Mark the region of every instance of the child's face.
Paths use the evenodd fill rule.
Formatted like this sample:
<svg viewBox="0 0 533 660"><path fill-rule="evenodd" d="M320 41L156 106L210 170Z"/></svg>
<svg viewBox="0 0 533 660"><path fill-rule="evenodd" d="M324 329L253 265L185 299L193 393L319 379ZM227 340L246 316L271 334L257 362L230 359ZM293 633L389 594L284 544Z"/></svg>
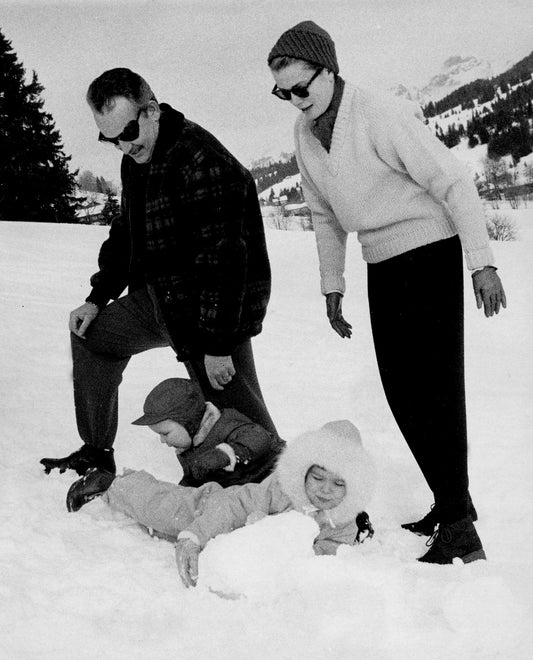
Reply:
<svg viewBox="0 0 533 660"><path fill-rule="evenodd" d="M160 436L160 441L165 444L176 449L176 453L182 453L191 447L192 443L191 437L185 428L176 421L168 419L149 426L149 428Z"/></svg>
<svg viewBox="0 0 533 660"><path fill-rule="evenodd" d="M346 485L344 479L335 473L329 471L317 465L313 465L309 470L305 479L305 487L306 493L311 503L320 510L324 510L331 509L339 505L344 498L346 493Z"/></svg>

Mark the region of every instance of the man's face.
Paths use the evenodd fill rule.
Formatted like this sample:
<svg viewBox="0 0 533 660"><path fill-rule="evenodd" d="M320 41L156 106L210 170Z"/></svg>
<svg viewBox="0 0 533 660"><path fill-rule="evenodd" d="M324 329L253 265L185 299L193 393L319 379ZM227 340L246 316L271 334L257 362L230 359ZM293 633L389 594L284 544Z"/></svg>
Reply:
<svg viewBox="0 0 533 660"><path fill-rule="evenodd" d="M160 111L156 102L151 101L146 109L139 113L139 108L125 97L118 96L114 98L114 102L110 108L103 108L102 112L96 112L93 108L93 115L98 129L105 138L119 138L117 148L140 164L149 162L152 157L159 131L159 123ZM120 138L128 124L138 121L139 135L133 140L124 140Z"/></svg>

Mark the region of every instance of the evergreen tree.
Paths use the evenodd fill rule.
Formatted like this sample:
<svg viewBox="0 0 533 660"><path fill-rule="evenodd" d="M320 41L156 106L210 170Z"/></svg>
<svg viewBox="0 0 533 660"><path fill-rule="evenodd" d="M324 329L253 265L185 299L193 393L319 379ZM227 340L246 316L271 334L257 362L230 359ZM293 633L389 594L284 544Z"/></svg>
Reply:
<svg viewBox="0 0 533 660"><path fill-rule="evenodd" d="M104 224L109 225L115 216L117 216L120 212L120 207L118 203L116 195L110 190L108 190L106 202L102 211L101 219Z"/></svg>
<svg viewBox="0 0 533 660"><path fill-rule="evenodd" d="M59 132L55 128L51 115L43 110L44 101L40 97L43 90L34 71L30 83L26 85L24 68L11 48L11 44L0 31L0 220L12 220L54 222L76 222L74 201L75 175L68 171L69 156L64 155Z"/></svg>

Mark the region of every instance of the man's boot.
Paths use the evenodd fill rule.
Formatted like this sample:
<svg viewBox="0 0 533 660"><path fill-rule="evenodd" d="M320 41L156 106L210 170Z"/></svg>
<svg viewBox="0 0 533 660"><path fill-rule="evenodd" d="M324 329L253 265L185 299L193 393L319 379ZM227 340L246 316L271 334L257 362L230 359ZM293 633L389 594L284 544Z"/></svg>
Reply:
<svg viewBox="0 0 533 660"><path fill-rule="evenodd" d="M65 457L61 458L44 458L39 462L44 466L46 475L53 469L56 468L62 473L67 469L75 470L80 477L85 474L89 468L95 467L116 474L116 467L114 459L114 453L112 448L106 449L99 448L84 444L80 449Z"/></svg>

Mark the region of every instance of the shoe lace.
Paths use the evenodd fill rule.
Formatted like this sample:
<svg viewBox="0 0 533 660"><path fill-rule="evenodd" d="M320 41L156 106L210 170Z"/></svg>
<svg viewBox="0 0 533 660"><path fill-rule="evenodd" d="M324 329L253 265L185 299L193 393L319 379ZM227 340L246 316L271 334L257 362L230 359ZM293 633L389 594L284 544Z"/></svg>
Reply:
<svg viewBox="0 0 533 660"><path fill-rule="evenodd" d="M429 547L439 540L442 542L447 544L451 542L453 537L452 533L448 526L439 524L439 525L433 534L426 542L426 546Z"/></svg>

